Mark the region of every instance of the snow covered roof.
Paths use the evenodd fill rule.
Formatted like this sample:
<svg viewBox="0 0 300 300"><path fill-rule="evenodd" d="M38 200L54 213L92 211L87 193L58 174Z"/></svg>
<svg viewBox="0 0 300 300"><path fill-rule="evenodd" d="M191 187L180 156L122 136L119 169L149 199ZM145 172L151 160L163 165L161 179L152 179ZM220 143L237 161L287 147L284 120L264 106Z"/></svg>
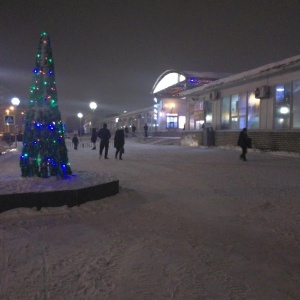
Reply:
<svg viewBox="0 0 300 300"><path fill-rule="evenodd" d="M184 96L196 94L197 92L214 89L215 88L219 88L220 86L224 86L235 83L237 84L243 81L273 74L280 72L287 69L289 70L296 69L300 69L300 55L298 55L293 57L289 58L276 62L265 65L254 69L233 75L226 77L220 79L207 84L202 86L196 87L192 89L186 90L181 92L179 96Z"/></svg>

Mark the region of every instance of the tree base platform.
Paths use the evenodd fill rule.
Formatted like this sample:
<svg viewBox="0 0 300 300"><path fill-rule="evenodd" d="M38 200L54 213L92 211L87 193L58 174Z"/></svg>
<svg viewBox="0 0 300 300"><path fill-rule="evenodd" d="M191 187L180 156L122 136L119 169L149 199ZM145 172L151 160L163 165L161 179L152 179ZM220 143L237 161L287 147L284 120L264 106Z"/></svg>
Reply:
<svg viewBox="0 0 300 300"><path fill-rule="evenodd" d="M115 195L119 192L119 181L115 176L103 173L82 172L75 175L71 175L66 179L56 179L56 177L45 178L33 177L17 177L9 177L4 181L0 182L1 191L0 192L0 213L11 209L23 207L37 208L38 211L43 207L57 207L66 205L69 207L78 206L89 201L99 200L103 198Z"/></svg>

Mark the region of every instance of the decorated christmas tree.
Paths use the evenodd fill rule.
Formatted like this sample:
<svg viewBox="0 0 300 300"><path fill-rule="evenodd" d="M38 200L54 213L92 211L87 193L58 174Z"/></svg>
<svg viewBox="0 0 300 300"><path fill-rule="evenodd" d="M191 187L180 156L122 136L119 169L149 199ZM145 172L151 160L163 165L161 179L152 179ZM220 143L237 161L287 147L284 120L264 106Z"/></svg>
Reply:
<svg viewBox="0 0 300 300"><path fill-rule="evenodd" d="M69 162L64 137L64 130L60 112L58 108L54 66L49 35L44 31L40 36L39 46L37 51L35 67L33 70L33 81L30 87L30 93L27 112L26 112L23 145L22 153L20 158L21 176L28 177L36 176L46 178L53 176L60 178L66 178L72 173Z"/></svg>

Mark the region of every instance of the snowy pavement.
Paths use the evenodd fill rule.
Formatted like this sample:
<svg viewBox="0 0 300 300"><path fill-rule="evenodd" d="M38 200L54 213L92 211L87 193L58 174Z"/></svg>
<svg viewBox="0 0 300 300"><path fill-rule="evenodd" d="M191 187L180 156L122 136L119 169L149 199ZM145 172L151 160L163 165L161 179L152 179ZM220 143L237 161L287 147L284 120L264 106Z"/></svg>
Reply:
<svg viewBox="0 0 300 300"><path fill-rule="evenodd" d="M90 171L96 176L102 172L114 175L120 180L120 193L115 196L87 203L77 207L63 207L35 209L17 208L0 214L0 236L1 242L0 265L0 299L194 299L300 299L300 157L275 156L268 153L250 152L246 163L238 159L240 153L233 149L207 148L196 148L142 144L126 142L124 160L114 160L114 150L110 148L108 160L99 159L98 152L85 147L76 151L69 146L69 157L74 174ZM0 156L1 169L0 182L8 182L0 188L13 190L7 178L20 176L18 161L19 152Z"/></svg>

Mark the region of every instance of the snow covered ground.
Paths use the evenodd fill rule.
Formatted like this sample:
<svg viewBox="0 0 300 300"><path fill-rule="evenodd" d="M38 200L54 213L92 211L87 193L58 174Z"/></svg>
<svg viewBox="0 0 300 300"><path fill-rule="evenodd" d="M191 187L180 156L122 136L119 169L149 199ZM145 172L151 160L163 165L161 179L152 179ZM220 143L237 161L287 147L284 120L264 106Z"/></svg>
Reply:
<svg viewBox="0 0 300 300"><path fill-rule="evenodd" d="M141 144L127 142L123 161L115 160L112 147L109 152L110 160L98 159L98 152L86 147L76 151L70 147L69 154L72 169L75 174L88 171L96 176L102 172L115 175L120 181L120 193L115 196L87 203L78 207L43 208L39 211L26 208L13 209L0 214L0 238L1 242L0 263L0 299L156 299L300 299L300 157L274 156L269 153L249 152L247 162L239 161L239 153L234 149L206 148L195 148ZM0 156L1 172L0 181L8 183L0 188L14 190L10 183L11 178L20 176L18 161L19 152Z"/></svg>

